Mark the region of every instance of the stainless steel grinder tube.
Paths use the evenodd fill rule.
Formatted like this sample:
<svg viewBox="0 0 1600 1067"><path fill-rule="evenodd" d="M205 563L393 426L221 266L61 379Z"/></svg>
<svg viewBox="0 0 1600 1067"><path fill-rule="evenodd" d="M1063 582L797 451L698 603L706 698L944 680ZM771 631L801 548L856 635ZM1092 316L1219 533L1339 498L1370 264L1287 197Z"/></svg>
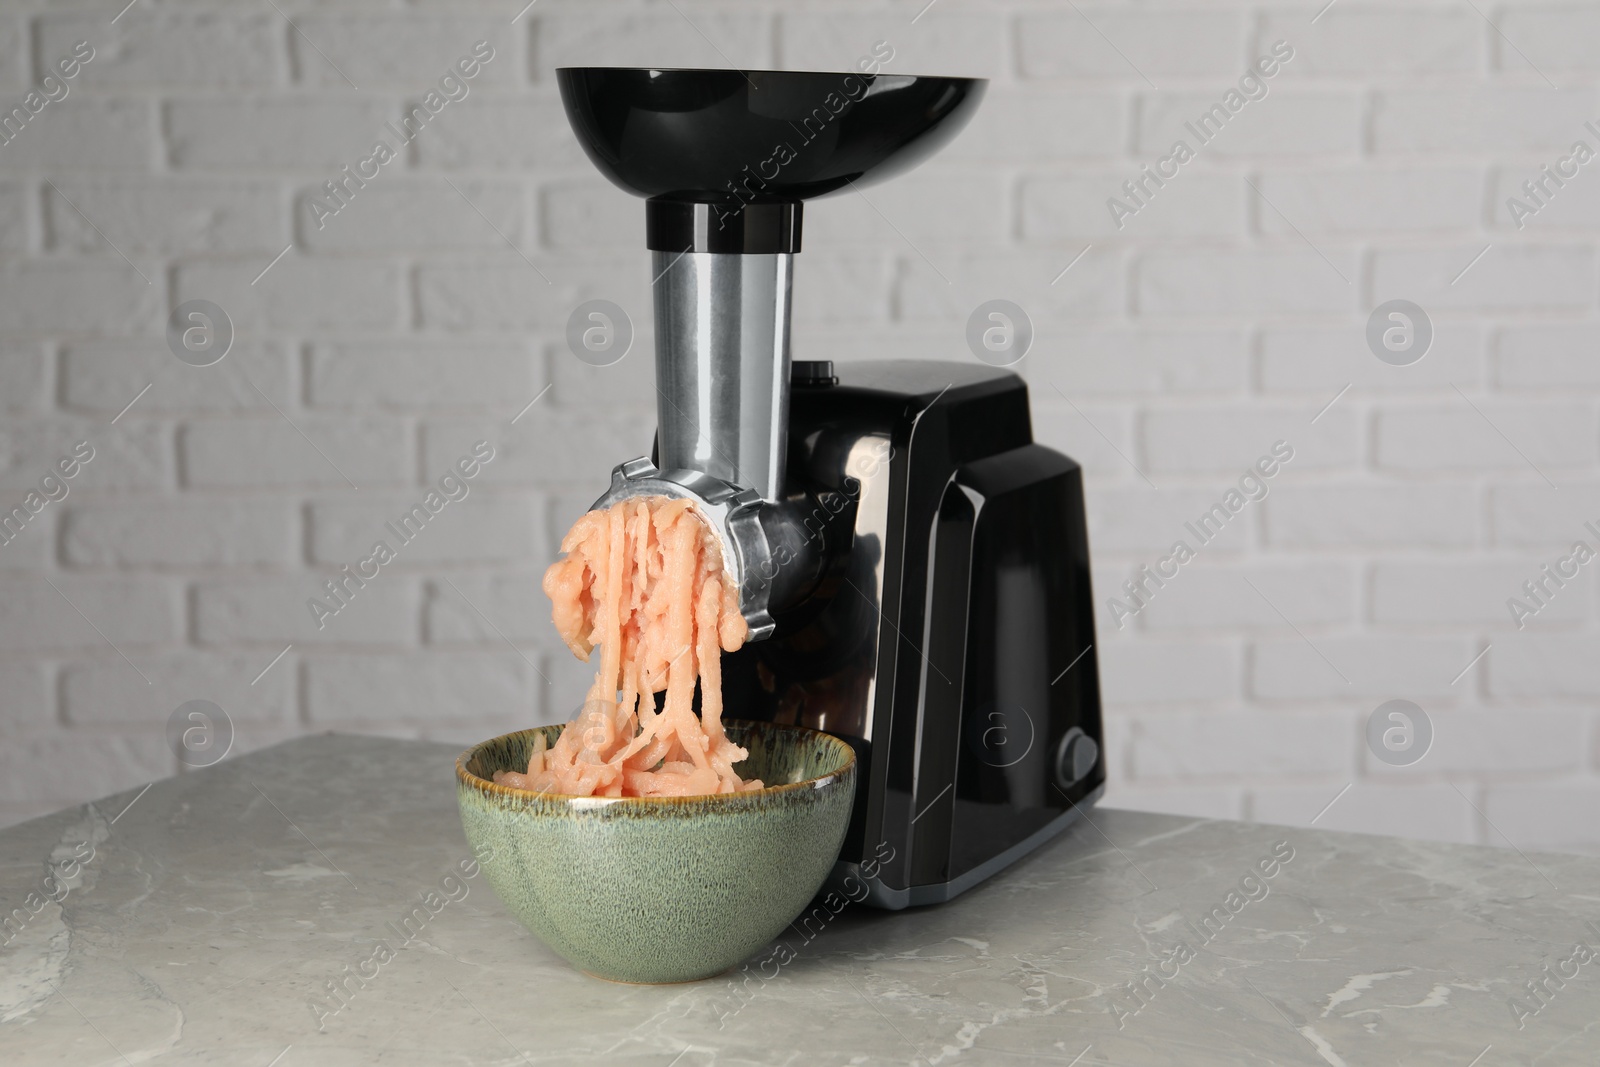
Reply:
<svg viewBox="0 0 1600 1067"><path fill-rule="evenodd" d="M652 251L660 470L693 469L759 492L765 500L776 502L783 492L789 394L789 330L793 254Z"/></svg>

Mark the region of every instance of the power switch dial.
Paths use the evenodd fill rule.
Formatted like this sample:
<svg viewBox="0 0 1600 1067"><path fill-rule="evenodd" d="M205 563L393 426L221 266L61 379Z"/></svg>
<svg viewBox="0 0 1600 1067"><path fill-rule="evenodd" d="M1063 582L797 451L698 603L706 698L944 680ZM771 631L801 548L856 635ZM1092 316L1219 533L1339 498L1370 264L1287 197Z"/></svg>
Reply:
<svg viewBox="0 0 1600 1067"><path fill-rule="evenodd" d="M1090 774L1098 763L1099 745L1079 727L1072 727L1059 743L1056 770L1057 782L1063 789L1067 789Z"/></svg>

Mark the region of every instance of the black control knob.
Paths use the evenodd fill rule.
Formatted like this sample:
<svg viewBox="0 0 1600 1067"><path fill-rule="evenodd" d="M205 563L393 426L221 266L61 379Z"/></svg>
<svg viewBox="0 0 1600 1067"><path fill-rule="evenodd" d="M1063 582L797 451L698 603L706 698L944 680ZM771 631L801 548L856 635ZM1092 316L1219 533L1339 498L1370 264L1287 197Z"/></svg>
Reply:
<svg viewBox="0 0 1600 1067"><path fill-rule="evenodd" d="M1079 727L1072 727L1063 738L1058 749L1056 772L1058 783L1064 790L1090 774L1098 763L1099 745Z"/></svg>

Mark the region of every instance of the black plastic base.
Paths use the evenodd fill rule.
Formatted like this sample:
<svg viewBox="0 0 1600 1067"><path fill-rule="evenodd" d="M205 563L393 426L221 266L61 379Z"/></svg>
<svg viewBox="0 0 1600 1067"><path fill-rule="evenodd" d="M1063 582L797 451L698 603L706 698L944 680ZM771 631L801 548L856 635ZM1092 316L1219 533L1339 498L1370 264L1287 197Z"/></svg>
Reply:
<svg viewBox="0 0 1600 1067"><path fill-rule="evenodd" d="M887 911L947 902L1008 867L1056 837L1076 823L1085 808L1090 807L1102 797L1105 788L1101 785L1081 801L1027 838L961 875L947 881L898 889L885 885L880 879L865 877L858 862L837 861L824 887L858 902Z"/></svg>

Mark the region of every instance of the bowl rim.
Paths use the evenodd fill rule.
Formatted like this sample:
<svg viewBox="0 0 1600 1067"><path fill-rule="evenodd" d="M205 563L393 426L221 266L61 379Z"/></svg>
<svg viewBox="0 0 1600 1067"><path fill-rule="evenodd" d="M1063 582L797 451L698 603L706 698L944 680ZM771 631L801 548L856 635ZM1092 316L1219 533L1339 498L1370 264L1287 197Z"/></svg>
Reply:
<svg viewBox="0 0 1600 1067"><path fill-rule="evenodd" d="M805 726L760 720L724 719L724 726L731 724L816 735L841 748L846 758L838 768L798 782L765 785L759 790L734 793L699 794L679 796L610 797L600 796L579 796L510 787L485 779L466 769L466 762L483 747L507 738L568 725L564 723L530 727L505 733L474 744L457 756L455 767L458 784L471 787L489 796L501 795L512 797L559 801L584 801L586 806L632 805L637 806L700 804L708 802L749 800L791 791L819 788L853 771L858 761L854 747L841 737Z"/></svg>

